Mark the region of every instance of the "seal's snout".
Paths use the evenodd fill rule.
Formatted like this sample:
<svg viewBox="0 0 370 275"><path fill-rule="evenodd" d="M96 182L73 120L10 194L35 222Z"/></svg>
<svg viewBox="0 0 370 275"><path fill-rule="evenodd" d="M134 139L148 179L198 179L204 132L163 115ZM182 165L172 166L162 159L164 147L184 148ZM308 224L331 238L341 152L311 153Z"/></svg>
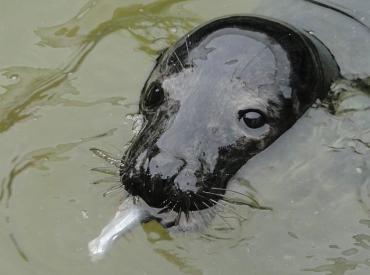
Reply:
<svg viewBox="0 0 370 275"><path fill-rule="evenodd" d="M184 192L197 192L200 186L198 185L200 185L197 181L197 179L193 170L188 168L187 168L180 170L174 181L174 182L178 189Z"/></svg>
<svg viewBox="0 0 370 275"><path fill-rule="evenodd" d="M142 167L154 177L158 176L164 179L168 179L176 177L184 167L186 165L186 161L179 157L177 157L172 154L157 149L158 153L154 156L147 159L147 168L145 163L142 164Z"/></svg>
<svg viewBox="0 0 370 275"><path fill-rule="evenodd" d="M125 171L121 171L121 177L126 189L129 193L144 199L148 205L159 208L164 207L169 203L181 205L195 209L195 205L191 206L189 202L201 197L196 193L201 193L206 188L207 182L200 177L200 165L193 161L189 161L184 158L171 153L165 150L160 149L157 145L154 145L146 149L137 157L133 156L131 160L126 159L126 167Z"/></svg>
<svg viewBox="0 0 370 275"><path fill-rule="evenodd" d="M202 184L198 180L196 176L197 172L200 168L198 163L196 161L187 159L183 156L176 156L176 154L172 153L167 150L160 149L155 145L157 153L156 155L147 159L147 168L145 162L142 166L142 170L146 170L151 177L151 181L155 178L159 178L168 183L165 184L172 187L174 193L179 191L186 192L197 192L199 188Z"/></svg>

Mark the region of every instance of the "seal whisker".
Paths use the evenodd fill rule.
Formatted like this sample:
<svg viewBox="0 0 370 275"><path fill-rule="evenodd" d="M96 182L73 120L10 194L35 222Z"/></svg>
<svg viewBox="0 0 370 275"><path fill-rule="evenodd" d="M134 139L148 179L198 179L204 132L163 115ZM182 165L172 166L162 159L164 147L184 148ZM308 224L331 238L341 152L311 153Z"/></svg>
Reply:
<svg viewBox="0 0 370 275"><path fill-rule="evenodd" d="M214 199L207 198L198 194L196 195L199 196L203 198L205 198L209 201L213 203L214 203L215 206L220 205L224 208L226 208L228 209L243 220L246 220L246 218L242 216L234 210L231 206L222 204L221 202L213 200ZM208 204L203 201L202 202L203 204L209 208L212 208ZM225 219L219 215L218 215L217 211L213 211L214 215L217 215L221 217L221 219ZM230 225L230 229L234 229L231 227ZM229 225L228 222L227 225Z"/></svg>
<svg viewBox="0 0 370 275"><path fill-rule="evenodd" d="M233 230L234 229L227 221L222 215L216 212L215 214L222 219L225 224L227 225L226 229Z"/></svg>
<svg viewBox="0 0 370 275"><path fill-rule="evenodd" d="M223 222L227 225L227 229L233 230L234 229L227 221L220 213L217 212L219 211L214 211L214 214L221 218Z"/></svg>
<svg viewBox="0 0 370 275"><path fill-rule="evenodd" d="M203 191L203 193L204 193L221 197L219 199L223 201L232 205L243 205L248 206L255 209L266 210L272 210L272 208L271 207L263 206L257 201L256 200L251 203L244 201L233 201L233 199L232 198L228 198L226 195L209 192Z"/></svg>
<svg viewBox="0 0 370 275"><path fill-rule="evenodd" d="M213 213L214 216L216 214L213 208L215 207L214 205L210 205L205 202L210 202L209 199L209 198L199 195L201 194L194 193L198 198L202 199L201 203L206 207L207 211L206 213L208 214L209 213ZM209 215L208 215L210 219L211 221L213 217ZM194 203L196 203L195 201ZM199 209L198 207L197 209Z"/></svg>
<svg viewBox="0 0 370 275"><path fill-rule="evenodd" d="M230 189L226 188L222 188L212 187L211 190L216 190L229 192L233 193L246 197L254 202L254 203L259 204L257 200L255 198L248 194L249 195Z"/></svg>
<svg viewBox="0 0 370 275"><path fill-rule="evenodd" d="M173 52L178 61L181 66L184 71L185 69L185 68L183 64L179 58L175 50L174 52Z"/></svg>
<svg viewBox="0 0 370 275"><path fill-rule="evenodd" d="M210 198L208 198L199 194L200 193L194 193L195 195L202 199L202 203L205 204L203 202L205 201L210 202ZM211 208L212 206L207 205L207 208Z"/></svg>
<svg viewBox="0 0 370 275"><path fill-rule="evenodd" d="M181 219L182 209L181 205L180 204L180 209L176 217L175 224L175 225L179 225L180 219Z"/></svg>
<svg viewBox="0 0 370 275"><path fill-rule="evenodd" d="M194 205L197 210L199 215L202 219L203 223L206 224L206 221L203 215L203 214L198 206L198 205L196 201L192 202L194 203Z"/></svg>
<svg viewBox="0 0 370 275"><path fill-rule="evenodd" d="M197 211L201 211L198 206L197 202L195 201L194 200L194 205L197 210Z"/></svg>
<svg viewBox="0 0 370 275"><path fill-rule="evenodd" d="M156 213L158 214L162 214L166 212L168 212L168 211L170 208L169 209L170 203L169 203L165 205L161 210Z"/></svg>
<svg viewBox="0 0 370 275"><path fill-rule="evenodd" d="M216 201L212 199L210 199L212 202L220 205L224 207L225 208L229 209L231 211L236 215L241 218L241 219L246 220L247 218L236 212L236 210L232 207L230 205L224 204L220 201Z"/></svg>
<svg viewBox="0 0 370 275"><path fill-rule="evenodd" d="M169 213L175 212L174 211L175 207L179 204L178 203L177 201L172 208Z"/></svg>
<svg viewBox="0 0 370 275"><path fill-rule="evenodd" d="M189 36L190 35L186 35L185 38L185 43L187 51L188 57L190 54L188 44L187 38L188 40Z"/></svg>
<svg viewBox="0 0 370 275"><path fill-rule="evenodd" d="M165 200L164 199L163 204L165 204L170 201L170 198L169 198ZM168 205L168 204L167 203L167 205Z"/></svg>
<svg viewBox="0 0 370 275"><path fill-rule="evenodd" d="M213 199L208 198L206 199L216 205L220 205L223 206L223 207L228 209L241 218L245 220L246 218L242 216L238 213L236 211L232 206L223 204L221 202L213 200ZM198 194L197 195L202 197L205 198L207 198Z"/></svg>
<svg viewBox="0 0 370 275"><path fill-rule="evenodd" d="M209 212L210 212L215 216L217 216L221 218L221 219L226 225L228 229L232 230L234 229L226 220L219 212L214 209L212 209L212 207L208 204L204 202L202 202L207 208ZM210 219L210 222L213 218L212 216L208 219Z"/></svg>
<svg viewBox="0 0 370 275"><path fill-rule="evenodd" d="M202 203L206 208L207 210L208 208L209 213L215 214L213 209L212 208L213 206L208 204L204 201L202 201ZM213 218L212 216L211 219Z"/></svg>
<svg viewBox="0 0 370 275"><path fill-rule="evenodd" d="M113 177L106 177L104 178L103 178L96 180L90 183L94 185L95 185L103 183L119 183L122 187L123 185L120 180L119 178Z"/></svg>
<svg viewBox="0 0 370 275"><path fill-rule="evenodd" d="M206 206L207 210L208 208L210 212L213 206L208 204L204 201L202 201L202 204Z"/></svg>
<svg viewBox="0 0 370 275"><path fill-rule="evenodd" d="M119 177L120 175L120 174L119 170L111 168L112 167L95 167L97 168L92 168L91 171L96 172L97 172L110 175Z"/></svg>
<svg viewBox="0 0 370 275"><path fill-rule="evenodd" d="M254 205L250 203L246 202L242 202L242 201L235 202L235 204L244 204L250 206L254 208L256 208L256 204L258 208L259 206L260 208L260 206L259 202L255 199L246 195L246 197L250 199L254 204ZM224 194L213 193L211 192L203 191L203 193L213 195L218 196L222 198L226 199L230 202L232 203L228 197ZM231 191L230 189L229 191Z"/></svg>
<svg viewBox="0 0 370 275"><path fill-rule="evenodd" d="M123 185L121 184L117 184L119 185L115 185L111 187L106 191L103 193L103 197L106 197L113 194L114 193L119 190L122 191L123 189Z"/></svg>
<svg viewBox="0 0 370 275"><path fill-rule="evenodd" d="M186 35L185 38L185 42L187 53L188 58L190 55L189 46L188 41L189 35ZM194 70L194 66L193 59L191 59L190 62L188 61L189 62L191 67L191 71L193 72Z"/></svg>
<svg viewBox="0 0 370 275"><path fill-rule="evenodd" d="M123 165L122 164L121 159L117 159L114 157L109 153L103 150L96 148L90 148L90 151L96 156L104 160L110 164L116 167L117 168L122 168Z"/></svg>

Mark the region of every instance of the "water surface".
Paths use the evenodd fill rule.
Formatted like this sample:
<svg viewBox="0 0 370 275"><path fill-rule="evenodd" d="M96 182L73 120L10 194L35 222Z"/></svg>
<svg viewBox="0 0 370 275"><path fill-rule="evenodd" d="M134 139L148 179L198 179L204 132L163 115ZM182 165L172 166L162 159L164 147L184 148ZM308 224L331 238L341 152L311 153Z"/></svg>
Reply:
<svg viewBox="0 0 370 275"><path fill-rule="evenodd" d="M370 30L370 3L366 0L336 0L336 11L301 0L228 1L184 0L134 1L122 0L58 1L54 0L14 1L0 0L1 35L0 52L0 143L1 149L0 184L0 274L79 274L289 274L370 274L370 79ZM232 184L254 196L263 205L271 207L273 211L263 211L241 206L226 210L225 216L234 229L226 230L224 221L217 219L208 232L201 234L169 234L154 223L139 227L116 243L105 259L92 264L88 255L87 244L112 217L123 197L121 192L109 192L108 196L102 196L115 183L116 177L92 172L91 168L108 166L88 150L93 147L104 149L119 158L132 135L132 121L126 115L136 113L139 93L158 52L169 45L193 27L214 17L236 13L259 14L283 20L315 35L327 45L335 56L346 79L338 82L332 88L335 99L331 113L322 103L310 109L297 124L265 151L248 162L241 170ZM101 184L90 184L100 180Z"/></svg>

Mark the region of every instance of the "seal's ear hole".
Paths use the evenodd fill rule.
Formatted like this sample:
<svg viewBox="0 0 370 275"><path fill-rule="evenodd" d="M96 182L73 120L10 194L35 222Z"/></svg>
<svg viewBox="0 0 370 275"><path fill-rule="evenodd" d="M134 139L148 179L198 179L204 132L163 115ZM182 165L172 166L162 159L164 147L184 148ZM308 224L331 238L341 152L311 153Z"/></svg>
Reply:
<svg viewBox="0 0 370 275"><path fill-rule="evenodd" d="M255 129L259 128L265 125L267 121L266 116L262 111L255 109L247 109L238 112L239 120L242 120L246 126L250 128Z"/></svg>
<svg viewBox="0 0 370 275"><path fill-rule="evenodd" d="M149 87L146 94L144 101L146 107L153 108L158 106L163 102L164 98L164 92L162 87L160 83L158 82L153 82Z"/></svg>

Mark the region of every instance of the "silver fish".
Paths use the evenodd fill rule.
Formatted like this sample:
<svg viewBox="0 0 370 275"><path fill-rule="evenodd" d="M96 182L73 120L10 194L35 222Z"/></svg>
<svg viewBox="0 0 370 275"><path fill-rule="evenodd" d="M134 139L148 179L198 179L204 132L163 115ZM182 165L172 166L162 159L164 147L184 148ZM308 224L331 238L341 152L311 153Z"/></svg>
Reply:
<svg viewBox="0 0 370 275"><path fill-rule="evenodd" d="M147 209L142 205L138 203L134 203L133 197L129 197L120 205L118 210L113 218L102 230L99 236L93 240L89 242L88 247L90 256L92 261L97 261L104 257L105 253L110 249L113 243L117 238L126 233L138 225L142 222L146 220L151 216Z"/></svg>

